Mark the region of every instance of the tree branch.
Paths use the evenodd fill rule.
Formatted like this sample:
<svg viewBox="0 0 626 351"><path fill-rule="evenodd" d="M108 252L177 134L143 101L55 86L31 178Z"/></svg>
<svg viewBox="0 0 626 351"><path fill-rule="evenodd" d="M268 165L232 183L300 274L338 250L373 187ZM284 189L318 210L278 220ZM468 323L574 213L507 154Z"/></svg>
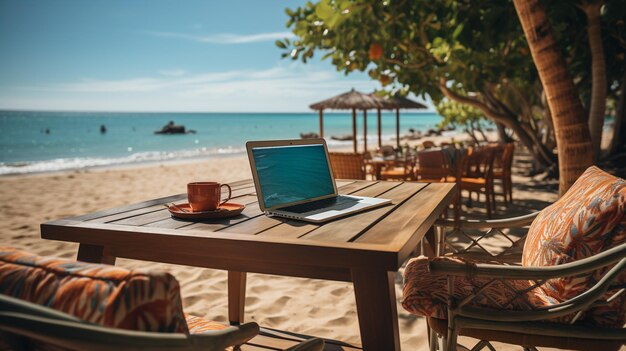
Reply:
<svg viewBox="0 0 626 351"><path fill-rule="evenodd" d="M386 58L384 60L385 62L398 65L404 68L415 69L419 69L425 66L427 62L423 62L419 64L408 64L396 59Z"/></svg>
<svg viewBox="0 0 626 351"><path fill-rule="evenodd" d="M456 101L460 103L469 105L474 107L482 111L487 116L495 121L502 123L508 126L511 124L512 118L508 115L501 113L490 108L483 102L478 99L456 93L447 87L445 79L442 78L439 85L440 89L445 96L452 100Z"/></svg>

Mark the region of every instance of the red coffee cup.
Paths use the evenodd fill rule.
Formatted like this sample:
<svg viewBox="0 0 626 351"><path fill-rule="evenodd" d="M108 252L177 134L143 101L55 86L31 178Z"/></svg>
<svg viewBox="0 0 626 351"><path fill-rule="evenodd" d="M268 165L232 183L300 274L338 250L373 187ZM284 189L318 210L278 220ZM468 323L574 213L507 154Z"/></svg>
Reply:
<svg viewBox="0 0 626 351"><path fill-rule="evenodd" d="M187 184L188 197L188 201L193 212L208 211L216 210L220 206L230 200L232 193L231 187L227 184L222 184L215 182L193 182ZM228 196L225 200L221 201L221 188L224 186L228 188Z"/></svg>

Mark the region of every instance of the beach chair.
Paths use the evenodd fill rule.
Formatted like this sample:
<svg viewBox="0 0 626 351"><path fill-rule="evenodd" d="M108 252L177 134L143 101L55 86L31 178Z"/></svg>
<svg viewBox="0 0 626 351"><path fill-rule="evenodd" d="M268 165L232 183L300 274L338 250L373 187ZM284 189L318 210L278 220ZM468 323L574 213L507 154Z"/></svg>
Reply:
<svg viewBox="0 0 626 351"><path fill-rule="evenodd" d="M434 142L429 140L426 140L422 142L422 147L425 149L430 149L436 147L435 143Z"/></svg>
<svg viewBox="0 0 626 351"><path fill-rule="evenodd" d="M365 162L364 154L360 153L349 153L329 152L331 164L335 178L340 179L366 179Z"/></svg>
<svg viewBox="0 0 626 351"><path fill-rule="evenodd" d="M404 275L403 307L414 314L426 317L430 330L430 350L457 350L457 336L468 336L480 340L471 350L494 349L490 342L494 341L520 345L526 350L534 350L538 347L553 347L580 350L619 350L626 342L626 181L610 175L595 167L590 167L560 200L539 212L516 218L502 220L455 222L443 219L438 224L454 230L489 228L483 237L476 236L471 246L486 248L485 238L494 233L500 235L506 228L530 225L524 239L520 265L512 265L497 254L478 260L455 253L433 258L419 257L408 262ZM445 237L440 241L440 246L452 246Z"/></svg>
<svg viewBox="0 0 626 351"><path fill-rule="evenodd" d="M403 159L399 159L386 161L385 167L381 170L380 175L380 180L395 180L399 181L408 180L412 181L415 180L415 161L413 157L409 156L405 156Z"/></svg>
<svg viewBox="0 0 626 351"><path fill-rule="evenodd" d="M447 177L452 175L446 156L443 150L430 150L418 152L417 156L416 179L420 182L447 182Z"/></svg>
<svg viewBox="0 0 626 351"><path fill-rule="evenodd" d="M502 193L493 193L496 195L502 195L504 199L505 205L508 206L509 202L512 204L512 165L515 147L514 143L507 143L504 147L502 152L500 156L498 164L494 165L494 169L493 174L494 180L499 180L501 183L503 191Z"/></svg>
<svg viewBox="0 0 626 351"><path fill-rule="evenodd" d="M248 323L237 326L227 326L198 317L183 314L178 282L170 274L129 270L107 265L86 263L39 256L5 247L0 247L0 345L12 350L182 350L216 351L244 344L259 334L259 326L255 323ZM312 339L304 343L290 347L290 351L318 351L323 349L323 340Z"/></svg>
<svg viewBox="0 0 626 351"><path fill-rule="evenodd" d="M486 147L478 150L474 149L468 154L466 171L460 181L456 180L459 188L460 193L464 190L468 192L469 206L472 206L472 194L476 193L480 201L480 194L485 194L485 205L487 213L487 218L491 219L496 206L495 199L494 186L493 165L495 157L495 149Z"/></svg>

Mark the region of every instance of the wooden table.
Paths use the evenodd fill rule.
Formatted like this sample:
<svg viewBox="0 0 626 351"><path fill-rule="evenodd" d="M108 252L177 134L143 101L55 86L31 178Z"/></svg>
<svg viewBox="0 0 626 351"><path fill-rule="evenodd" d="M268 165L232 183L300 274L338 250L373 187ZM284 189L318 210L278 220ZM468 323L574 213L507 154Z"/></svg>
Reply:
<svg viewBox="0 0 626 351"><path fill-rule="evenodd" d="M234 324L243 322L246 279L246 272L250 272L353 282L363 349L369 351L400 350L394 279L394 274L408 258L456 192L455 184L434 184L405 182L337 181L339 193L392 199L393 204L323 224L312 224L263 215L259 209L252 180L231 183L234 202L245 204L246 208L239 217L201 222L191 222L171 218L163 203L186 202L186 194L177 195L42 224L41 228L42 238L80 243L78 260L112 264L119 257L228 270L229 320Z"/></svg>

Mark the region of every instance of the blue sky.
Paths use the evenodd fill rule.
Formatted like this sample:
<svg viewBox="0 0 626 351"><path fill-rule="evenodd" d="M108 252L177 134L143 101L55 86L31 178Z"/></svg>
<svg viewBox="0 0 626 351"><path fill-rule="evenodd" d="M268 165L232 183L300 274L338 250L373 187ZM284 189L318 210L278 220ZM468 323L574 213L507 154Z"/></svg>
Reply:
<svg viewBox="0 0 626 351"><path fill-rule="evenodd" d="M354 88L368 92L380 87L380 83L370 80L364 72L346 76L336 71L329 61L314 61L306 64L280 58L281 50L275 46L274 40L291 35L286 27L285 7L296 7L306 1L250 0L245 1L145 0L69 1L0 0L0 109L110 111L273 112L308 111L308 104Z"/></svg>

